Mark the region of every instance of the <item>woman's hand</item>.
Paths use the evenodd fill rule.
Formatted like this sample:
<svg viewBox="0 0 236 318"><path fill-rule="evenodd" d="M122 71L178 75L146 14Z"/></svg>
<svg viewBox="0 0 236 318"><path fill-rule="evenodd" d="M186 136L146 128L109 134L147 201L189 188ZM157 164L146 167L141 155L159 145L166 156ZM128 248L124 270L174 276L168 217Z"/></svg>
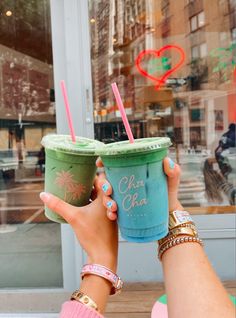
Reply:
<svg viewBox="0 0 236 318"><path fill-rule="evenodd" d="M43 192L40 195L41 200L51 209L67 221L72 227L82 247L86 252L88 256L88 263L96 263L107 267L116 272L118 247L118 231L116 222L111 222L106 215L106 209L102 203L103 197L103 192L99 188L99 178L96 177L94 186L95 200L86 206L82 207L76 207L69 204L54 196L54 195Z"/></svg>
<svg viewBox="0 0 236 318"><path fill-rule="evenodd" d="M176 209L183 210L183 208L178 199L178 190L180 179L180 175L181 171L179 165L176 164L168 157L163 160L164 171L167 176L168 191L169 211L178 210ZM107 215L110 220L117 220L117 205L115 201L111 199L112 187L105 177L105 174L100 174L99 186L103 191L104 195L103 200L103 204L107 211ZM103 167L103 163L102 163L101 159L97 159L97 167Z"/></svg>

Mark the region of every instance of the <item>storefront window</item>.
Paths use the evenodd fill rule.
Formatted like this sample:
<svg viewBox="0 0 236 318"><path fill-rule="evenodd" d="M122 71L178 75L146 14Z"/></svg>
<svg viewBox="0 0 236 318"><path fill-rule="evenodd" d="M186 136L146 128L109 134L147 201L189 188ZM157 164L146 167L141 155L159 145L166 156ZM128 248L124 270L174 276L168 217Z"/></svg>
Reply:
<svg viewBox="0 0 236 318"><path fill-rule="evenodd" d="M45 217L42 203L39 198L39 192L43 191L45 157L44 150L39 142L43 136L56 130L55 117L53 71L50 19L50 8L48 0L16 1L2 0L0 4L0 138L0 274L0 288L62 287L62 267L60 237L60 225L49 222Z"/></svg>
<svg viewBox="0 0 236 318"><path fill-rule="evenodd" d="M107 143L127 139L118 109L110 87L111 82L117 82L135 138L154 136L169 136L173 144L169 155L181 165L182 173L179 195L182 204L192 212L203 213L235 213L236 173L236 152L235 133L236 111L236 77L235 44L236 14L235 1L216 1L214 8L207 0L189 1L145 0L109 0L104 1L90 0L89 5L90 14L91 46L94 105L95 137ZM137 57L144 51L143 56L137 68ZM140 72L140 68L146 72L146 77ZM155 50L154 54L148 50Z"/></svg>

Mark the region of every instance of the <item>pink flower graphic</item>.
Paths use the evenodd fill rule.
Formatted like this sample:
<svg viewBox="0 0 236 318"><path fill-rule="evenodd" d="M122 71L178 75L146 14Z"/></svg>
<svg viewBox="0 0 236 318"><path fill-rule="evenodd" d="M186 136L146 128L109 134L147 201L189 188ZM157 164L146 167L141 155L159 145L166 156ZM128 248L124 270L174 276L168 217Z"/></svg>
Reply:
<svg viewBox="0 0 236 318"><path fill-rule="evenodd" d="M64 201L80 199L81 195L86 192L86 188L83 184L79 183L78 183L74 180L73 179L74 175L70 172L62 170L61 172L56 172L57 177L55 179L55 183L58 187L63 188L64 188Z"/></svg>
<svg viewBox="0 0 236 318"><path fill-rule="evenodd" d="M60 187L66 187L71 186L69 185L74 183L74 182L72 178L73 178L73 176L70 172L62 170L61 172L56 172L57 176L55 180L55 184L59 186Z"/></svg>
<svg viewBox="0 0 236 318"><path fill-rule="evenodd" d="M85 193L86 192L86 188L83 184L77 183L73 183L68 186L68 189L71 195L71 197L73 200L78 199L81 197L82 193Z"/></svg>

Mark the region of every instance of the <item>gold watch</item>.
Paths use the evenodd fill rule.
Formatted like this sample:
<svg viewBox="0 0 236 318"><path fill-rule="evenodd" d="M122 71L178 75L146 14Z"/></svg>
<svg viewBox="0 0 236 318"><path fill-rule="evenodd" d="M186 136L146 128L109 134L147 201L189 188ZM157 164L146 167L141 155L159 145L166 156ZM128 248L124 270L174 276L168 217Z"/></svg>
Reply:
<svg viewBox="0 0 236 318"><path fill-rule="evenodd" d="M169 217L169 229L170 231L175 228L178 227L182 226L184 224L194 224L193 220L187 211L173 210L175 211L170 212Z"/></svg>

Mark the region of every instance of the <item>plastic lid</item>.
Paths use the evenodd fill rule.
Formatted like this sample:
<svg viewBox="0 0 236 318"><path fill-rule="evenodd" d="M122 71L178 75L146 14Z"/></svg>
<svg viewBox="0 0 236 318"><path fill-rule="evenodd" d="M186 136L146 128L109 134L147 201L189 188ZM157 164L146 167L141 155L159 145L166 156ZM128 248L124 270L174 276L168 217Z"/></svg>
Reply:
<svg viewBox="0 0 236 318"><path fill-rule="evenodd" d="M153 137L149 138L135 139L135 141L132 145L127 139L126 141L116 142L109 144L104 145L104 147L103 147L98 150L98 154L102 156L119 155L130 154L135 153L139 153L147 151L153 151L160 150L168 148L172 144L169 138L167 137Z"/></svg>
<svg viewBox="0 0 236 318"><path fill-rule="evenodd" d="M66 135L50 134L51 135L44 136L41 142L41 143L46 149L59 150L63 152L69 153L73 153L83 155L97 155L97 149L104 146L105 145L101 142L83 137L76 137L76 143L72 142L72 140L70 135Z"/></svg>

